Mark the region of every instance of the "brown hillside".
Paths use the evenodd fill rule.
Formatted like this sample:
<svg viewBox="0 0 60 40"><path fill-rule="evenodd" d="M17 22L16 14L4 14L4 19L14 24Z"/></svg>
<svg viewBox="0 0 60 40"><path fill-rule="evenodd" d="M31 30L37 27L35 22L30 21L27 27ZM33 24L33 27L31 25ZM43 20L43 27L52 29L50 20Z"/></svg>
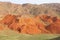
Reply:
<svg viewBox="0 0 60 40"><path fill-rule="evenodd" d="M41 5L33 4L28 4L30 3L24 4L16 4L5 2L0 2L0 15L12 14L17 15L30 14L35 15L33 16L41 14L45 14L53 16L58 16L59 18L60 14L60 5L59 7L60 4L58 3L45 4L39 4Z"/></svg>

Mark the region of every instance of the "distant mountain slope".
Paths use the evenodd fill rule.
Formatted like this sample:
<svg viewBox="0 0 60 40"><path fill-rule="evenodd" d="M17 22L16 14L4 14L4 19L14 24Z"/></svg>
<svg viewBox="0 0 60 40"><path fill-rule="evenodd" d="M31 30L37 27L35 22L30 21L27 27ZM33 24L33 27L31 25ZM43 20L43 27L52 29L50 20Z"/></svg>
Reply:
<svg viewBox="0 0 60 40"><path fill-rule="evenodd" d="M38 15L39 14L46 14L54 16L60 16L60 3L56 3L46 4L39 4L41 5L33 4L28 4L30 3L24 4L15 4L7 2L0 2L0 14L4 14L3 15L10 13L10 14L14 14L18 15L19 13L19 15L26 14Z"/></svg>

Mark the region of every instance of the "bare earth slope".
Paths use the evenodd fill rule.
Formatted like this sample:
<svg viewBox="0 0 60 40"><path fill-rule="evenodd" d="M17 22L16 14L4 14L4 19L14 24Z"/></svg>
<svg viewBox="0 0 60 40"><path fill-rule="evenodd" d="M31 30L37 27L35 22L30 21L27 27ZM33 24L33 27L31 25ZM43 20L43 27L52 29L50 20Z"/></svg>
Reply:
<svg viewBox="0 0 60 40"><path fill-rule="evenodd" d="M42 14L46 14L54 16L58 16L59 18L60 14L60 4L58 3L45 4L39 4L41 5L33 4L28 4L30 3L22 4L16 4L5 2L0 2L0 15L3 14L4 15L9 13L12 14L17 14L15 15L21 14L19 15L26 14L30 14L35 15Z"/></svg>

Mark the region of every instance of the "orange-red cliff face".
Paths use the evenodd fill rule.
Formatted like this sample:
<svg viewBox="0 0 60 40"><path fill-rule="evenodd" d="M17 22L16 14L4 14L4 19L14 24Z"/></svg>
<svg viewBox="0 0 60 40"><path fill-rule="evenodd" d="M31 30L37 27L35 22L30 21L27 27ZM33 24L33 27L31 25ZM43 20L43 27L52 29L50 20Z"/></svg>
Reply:
<svg viewBox="0 0 60 40"><path fill-rule="evenodd" d="M49 34L52 33L52 34L60 34L59 30L60 31L60 19L58 19L57 17L48 16L48 15L42 15L43 16L31 17L31 16L28 16L27 15L25 16L24 15L19 17L19 18L16 16L15 15L7 15L1 20L1 23L8 25L8 28L12 30L17 31L17 32L22 33L24 34L25 33L25 34ZM43 22L48 22L48 23L51 23L49 25L46 26L46 25L45 26ZM43 20L41 21L41 20ZM44 21L42 22L42 21Z"/></svg>
<svg viewBox="0 0 60 40"><path fill-rule="evenodd" d="M33 34L38 34L45 33L49 33L49 31L48 31L44 28L44 24L41 22L39 22L41 21L33 17L27 17L21 16L19 19L19 21L17 23L15 22L12 23L9 27L14 30L21 32L20 33Z"/></svg>
<svg viewBox="0 0 60 40"><path fill-rule="evenodd" d="M56 34L60 34L60 19L56 19L54 22L47 26L47 29L53 33Z"/></svg>
<svg viewBox="0 0 60 40"><path fill-rule="evenodd" d="M55 34L60 34L60 19L56 17L46 15L42 15L40 18L45 22L48 22L49 24L50 25L46 26L46 29L52 33Z"/></svg>
<svg viewBox="0 0 60 40"><path fill-rule="evenodd" d="M1 23L9 25L14 21L16 20L16 16L14 15L6 15L1 21Z"/></svg>

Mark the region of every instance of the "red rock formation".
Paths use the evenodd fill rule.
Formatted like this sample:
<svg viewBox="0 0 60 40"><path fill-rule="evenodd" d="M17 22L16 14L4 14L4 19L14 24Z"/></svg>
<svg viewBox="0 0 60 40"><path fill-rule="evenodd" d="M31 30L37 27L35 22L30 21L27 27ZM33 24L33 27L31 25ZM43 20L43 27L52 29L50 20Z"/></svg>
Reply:
<svg viewBox="0 0 60 40"><path fill-rule="evenodd" d="M23 28L21 32L23 33L34 34L39 34L44 32L45 33L49 33L44 27L44 25L40 20L33 17L27 17L29 18L25 17L21 17L19 21L19 23L21 26L22 27L23 25Z"/></svg>
<svg viewBox="0 0 60 40"><path fill-rule="evenodd" d="M22 27L23 27L21 31L21 33L33 34L37 34L41 33L41 30L39 29L38 28L36 24L37 24L35 19L32 17L33 18L29 17L31 18L27 17L29 18L25 17L21 17L19 21L19 23L21 26Z"/></svg>
<svg viewBox="0 0 60 40"><path fill-rule="evenodd" d="M16 16L12 15L6 15L1 21L1 23L9 25L16 19Z"/></svg>
<svg viewBox="0 0 60 40"><path fill-rule="evenodd" d="M23 15L23 16L21 16L18 18L18 16L15 16L15 15L8 15L6 16L1 20L1 23L8 25L8 27L9 29L19 32L19 33L23 33L23 34L25 33L25 34L50 34L51 32L52 34L60 34L60 19L58 19L57 17L52 17L47 15L38 16L38 17L32 17L27 15L25 16ZM44 22L49 22L50 24L46 26L46 25L44 25ZM0 28L2 31L4 28L0 26ZM17 18L18 18L18 19Z"/></svg>
<svg viewBox="0 0 60 40"><path fill-rule="evenodd" d="M23 17L20 17L18 22L16 22L16 21L12 23L9 27L10 29L15 30L21 33L30 34L36 34L47 33L51 33L49 31L44 28L44 24L38 19L34 17L27 17L21 16Z"/></svg>
<svg viewBox="0 0 60 40"><path fill-rule="evenodd" d="M59 30L60 32L60 19L59 19L56 17L45 15L41 15L43 16L38 16L42 21L47 22L50 24L48 25L47 25L46 29L52 33L55 34L60 34Z"/></svg>
<svg viewBox="0 0 60 40"><path fill-rule="evenodd" d="M60 19L59 19L55 17L53 17L53 23L48 26L47 27L48 30L54 34L60 34Z"/></svg>
<svg viewBox="0 0 60 40"><path fill-rule="evenodd" d="M43 15L39 17L41 18L39 19L41 19L45 22L47 22L52 23L53 21L52 22L52 17L48 15Z"/></svg>

